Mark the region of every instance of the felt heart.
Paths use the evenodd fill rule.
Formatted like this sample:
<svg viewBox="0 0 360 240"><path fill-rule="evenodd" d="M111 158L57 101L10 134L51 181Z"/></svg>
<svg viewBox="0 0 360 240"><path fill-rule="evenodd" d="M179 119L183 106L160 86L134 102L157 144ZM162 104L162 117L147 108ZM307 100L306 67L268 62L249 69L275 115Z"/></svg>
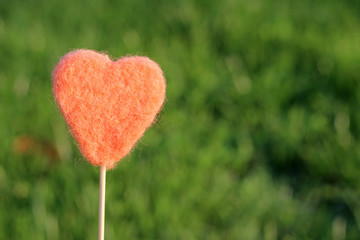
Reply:
<svg viewBox="0 0 360 240"><path fill-rule="evenodd" d="M162 70L155 62L146 57L125 57L113 62L107 55L90 50L76 50L63 56L52 73L53 83L53 92L57 103L73 136L77 140L80 150L86 159L95 166L105 165L107 169L113 168L117 162L127 155L137 141L154 121L164 102L166 85Z"/></svg>

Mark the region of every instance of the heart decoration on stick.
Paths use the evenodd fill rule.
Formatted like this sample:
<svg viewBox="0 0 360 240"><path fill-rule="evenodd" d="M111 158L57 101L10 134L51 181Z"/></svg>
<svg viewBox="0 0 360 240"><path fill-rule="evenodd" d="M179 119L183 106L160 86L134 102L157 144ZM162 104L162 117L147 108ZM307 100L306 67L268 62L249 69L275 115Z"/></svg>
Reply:
<svg viewBox="0 0 360 240"><path fill-rule="evenodd" d="M113 62L107 55L90 50L75 50L62 57L52 73L53 85L53 93L68 126L72 134L78 143L81 152L90 163L96 166L101 166L100 183L99 228L99 239L103 239L104 219L105 182L106 170L114 167L116 163L126 156L145 131L154 121L164 102L166 85L163 73L158 64L146 57L125 57Z"/></svg>
<svg viewBox="0 0 360 240"><path fill-rule="evenodd" d="M107 169L113 168L116 162L127 155L137 141L154 121L164 102L166 85L162 70L155 62L146 57L125 57L113 62L107 55L90 50L76 50L65 55L56 66L52 74L55 99L69 127L72 134L78 143L81 152L88 161L96 166L105 165Z"/></svg>

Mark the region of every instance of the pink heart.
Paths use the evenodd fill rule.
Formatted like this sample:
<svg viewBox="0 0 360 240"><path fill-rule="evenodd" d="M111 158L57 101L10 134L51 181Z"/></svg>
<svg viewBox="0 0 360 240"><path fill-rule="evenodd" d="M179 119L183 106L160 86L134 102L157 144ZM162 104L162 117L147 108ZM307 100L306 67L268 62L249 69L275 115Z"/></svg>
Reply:
<svg viewBox="0 0 360 240"><path fill-rule="evenodd" d="M166 85L162 70L155 62L146 57L125 57L113 62L107 55L90 50L76 50L65 55L56 66L52 74L53 82L53 92L57 103L74 137L77 141L81 152L89 162L96 166L105 165L107 169L113 168L117 162L127 155L138 140L153 122L157 114L161 110L165 97Z"/></svg>

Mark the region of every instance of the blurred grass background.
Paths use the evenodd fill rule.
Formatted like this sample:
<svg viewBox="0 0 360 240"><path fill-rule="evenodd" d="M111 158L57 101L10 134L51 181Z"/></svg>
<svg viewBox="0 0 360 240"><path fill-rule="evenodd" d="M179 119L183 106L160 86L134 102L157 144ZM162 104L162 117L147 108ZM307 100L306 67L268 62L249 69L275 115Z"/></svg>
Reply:
<svg viewBox="0 0 360 240"><path fill-rule="evenodd" d="M358 0L294 1L267 0L131 1L44 1L0 1L0 239L97 239L98 179L99 170L82 159L54 102L51 90L51 71L61 56L72 49L85 48L108 52L114 58L130 54L147 55L159 63L167 77L167 102L156 125L148 131L131 154L107 175L106 239L210 239L285 239L360 239L360 5Z"/></svg>

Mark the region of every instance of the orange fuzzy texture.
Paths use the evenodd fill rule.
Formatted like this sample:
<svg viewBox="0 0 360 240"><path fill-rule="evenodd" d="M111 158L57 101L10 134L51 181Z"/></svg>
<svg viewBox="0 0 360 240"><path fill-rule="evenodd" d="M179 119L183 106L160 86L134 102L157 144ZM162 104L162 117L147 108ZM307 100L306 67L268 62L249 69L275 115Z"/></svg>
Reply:
<svg viewBox="0 0 360 240"><path fill-rule="evenodd" d="M63 56L52 73L53 83L53 92L57 103L74 137L77 141L81 152L90 163L96 166L105 165L107 169L113 168L115 164L128 154L137 141L154 121L157 114L161 109L165 98L166 83L163 73L158 64L146 57L125 57L113 62L107 55L90 50L75 50Z"/></svg>

